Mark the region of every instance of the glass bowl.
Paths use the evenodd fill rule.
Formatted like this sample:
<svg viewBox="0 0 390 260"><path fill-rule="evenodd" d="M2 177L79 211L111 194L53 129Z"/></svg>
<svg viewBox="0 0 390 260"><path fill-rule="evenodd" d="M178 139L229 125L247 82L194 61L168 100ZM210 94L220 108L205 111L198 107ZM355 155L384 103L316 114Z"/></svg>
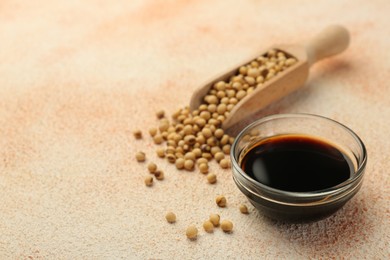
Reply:
<svg viewBox="0 0 390 260"><path fill-rule="evenodd" d="M367 161L367 154L365 146L359 137L349 128L333 120L321 116L308 114L279 114L260 119L252 123L239 133L232 146L231 155L233 178L237 186L247 197L252 204L261 212L270 218L284 221L299 222L318 220L327 217L339 209L358 192L362 184L365 169ZM252 178L243 171L241 167L241 162L245 153L260 141L277 135L303 135L323 140L331 144L341 150L351 161L353 165L352 173L349 179L342 182L335 186L329 188L307 192L295 192L276 189L266 185Z"/></svg>

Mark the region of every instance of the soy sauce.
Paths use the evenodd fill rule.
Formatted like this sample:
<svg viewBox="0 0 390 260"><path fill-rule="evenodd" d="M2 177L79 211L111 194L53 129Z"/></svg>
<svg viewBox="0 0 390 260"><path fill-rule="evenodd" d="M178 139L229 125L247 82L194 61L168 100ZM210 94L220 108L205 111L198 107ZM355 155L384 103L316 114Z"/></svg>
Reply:
<svg viewBox="0 0 390 260"><path fill-rule="evenodd" d="M323 190L337 185L345 181L350 178L353 172L353 165L350 159L342 152L331 144L316 138L305 136L283 135L266 139L253 146L244 156L241 162L241 167L246 174L257 181L270 187L282 190L296 192L305 192Z"/></svg>

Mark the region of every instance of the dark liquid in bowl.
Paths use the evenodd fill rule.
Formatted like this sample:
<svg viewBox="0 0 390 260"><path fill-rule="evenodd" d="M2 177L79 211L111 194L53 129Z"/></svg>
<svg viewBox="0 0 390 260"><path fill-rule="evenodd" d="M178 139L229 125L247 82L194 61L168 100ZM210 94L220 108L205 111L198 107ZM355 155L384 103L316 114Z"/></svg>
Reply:
<svg viewBox="0 0 390 260"><path fill-rule="evenodd" d="M285 136L277 136L267 139L261 141L250 149L244 156L241 162L241 167L246 174L257 181L270 187L286 191L301 192L316 191L326 189L337 185L345 181L350 178L353 172L353 165L350 159L338 149L332 145L324 141L307 136L283 135Z"/></svg>

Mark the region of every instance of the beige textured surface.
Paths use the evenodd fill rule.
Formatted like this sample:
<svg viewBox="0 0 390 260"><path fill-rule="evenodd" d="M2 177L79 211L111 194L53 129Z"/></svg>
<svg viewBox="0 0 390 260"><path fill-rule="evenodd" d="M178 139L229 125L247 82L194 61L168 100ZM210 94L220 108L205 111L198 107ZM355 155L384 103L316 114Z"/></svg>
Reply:
<svg viewBox="0 0 390 260"><path fill-rule="evenodd" d="M100 259L133 258L141 259L220 258L320 258L389 259L390 210L389 206L390 130L390 6L389 1L298 0L294 1L188 1L93 1L20 1L2 0L0 4L0 259ZM216 186L208 185L203 175L176 171L172 166L154 157L154 146L149 138L139 141L133 139L131 133L135 127L145 129L156 123L154 112L162 108L169 112L186 105L193 90L205 80L255 51L276 43L290 43L300 41L328 24L337 22L349 27L352 37L351 47L343 54L313 67L307 87L262 112L259 116L273 113L296 112L316 113L336 119L354 129L366 143L369 159L363 189L341 211L326 220L306 225L276 223L263 218L250 207L250 215L241 215L236 207L246 199L233 184L230 172L211 165L219 180ZM185 239L185 227L192 223L199 226L213 211L235 222L234 233L227 235L218 230L212 235L201 231L198 240L193 242ZM166 172L166 179L150 188L143 186L143 177L147 174L145 165L135 163L133 158L136 150L142 150ZM221 192L228 198L228 208L218 209L212 199ZM171 226L163 217L169 209L177 214L178 222Z"/></svg>

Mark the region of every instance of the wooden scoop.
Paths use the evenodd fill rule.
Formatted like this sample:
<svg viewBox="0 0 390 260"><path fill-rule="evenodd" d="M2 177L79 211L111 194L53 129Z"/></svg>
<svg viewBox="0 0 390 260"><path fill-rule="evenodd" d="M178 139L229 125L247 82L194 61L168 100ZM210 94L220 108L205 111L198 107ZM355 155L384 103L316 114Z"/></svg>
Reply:
<svg viewBox="0 0 390 260"><path fill-rule="evenodd" d="M349 43L349 34L346 28L338 25L333 25L326 28L304 45L279 45L273 46L263 51L241 63L219 76L214 78L195 91L191 98L190 105L191 112L196 109L202 104L204 97L215 82L222 81L228 81L230 77L237 74L240 67L247 64L271 49L276 49L284 52L296 58L298 62L264 83L264 85L256 89L237 103L223 123L221 127L225 130L275 101L287 95L303 86L308 76L310 66L321 59L340 53L348 47Z"/></svg>

